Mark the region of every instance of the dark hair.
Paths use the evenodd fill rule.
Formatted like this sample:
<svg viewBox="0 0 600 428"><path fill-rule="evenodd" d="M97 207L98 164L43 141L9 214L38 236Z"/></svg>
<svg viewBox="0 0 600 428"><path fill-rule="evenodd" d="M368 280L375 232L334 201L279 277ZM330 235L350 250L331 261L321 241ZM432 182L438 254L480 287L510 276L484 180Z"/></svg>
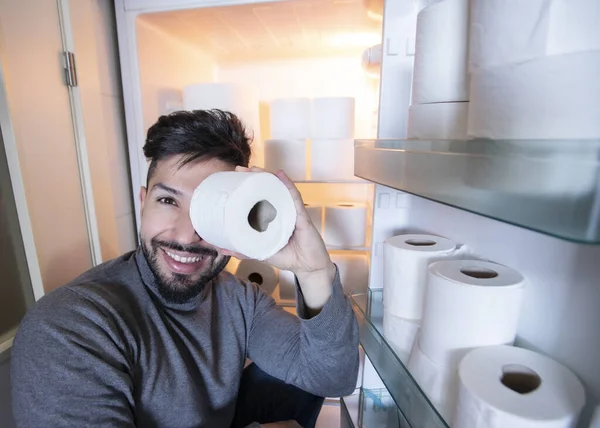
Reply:
<svg viewBox="0 0 600 428"><path fill-rule="evenodd" d="M170 114L161 116L156 123L149 128L143 151L146 158L151 161L147 176L147 185L154 172L157 162L173 155L184 155L180 164L181 167L191 162L215 158L235 166L239 165L247 167L251 153L250 143L252 139L247 133L244 125L235 114L217 109L209 110L178 111Z"/></svg>

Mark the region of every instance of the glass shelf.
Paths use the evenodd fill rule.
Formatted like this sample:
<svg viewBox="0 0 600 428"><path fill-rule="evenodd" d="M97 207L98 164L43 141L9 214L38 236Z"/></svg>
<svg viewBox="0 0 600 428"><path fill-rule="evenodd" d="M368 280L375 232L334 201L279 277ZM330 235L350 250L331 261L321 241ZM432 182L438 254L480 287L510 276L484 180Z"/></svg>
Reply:
<svg viewBox="0 0 600 428"><path fill-rule="evenodd" d="M340 399L341 409L340 419L341 421L341 428L358 428L359 426L358 422L360 399L360 390L356 390L354 394Z"/></svg>
<svg viewBox="0 0 600 428"><path fill-rule="evenodd" d="M600 245L600 140L466 140L355 140L355 174L367 180L471 212L556 237L578 243Z"/></svg>
<svg viewBox="0 0 600 428"><path fill-rule="evenodd" d="M387 343L382 333L383 305L382 290L368 290L367 294L352 295L352 302L359 326L360 343L399 409L401 413L401 419L405 418L406 425L398 424L403 427L450 428L443 419L410 374L400 358ZM405 356L401 357L406 361Z"/></svg>
<svg viewBox="0 0 600 428"><path fill-rule="evenodd" d="M404 417L401 411L397 406L390 394L386 389L365 389L361 388L352 395L341 399L341 428L411 428L411 426Z"/></svg>

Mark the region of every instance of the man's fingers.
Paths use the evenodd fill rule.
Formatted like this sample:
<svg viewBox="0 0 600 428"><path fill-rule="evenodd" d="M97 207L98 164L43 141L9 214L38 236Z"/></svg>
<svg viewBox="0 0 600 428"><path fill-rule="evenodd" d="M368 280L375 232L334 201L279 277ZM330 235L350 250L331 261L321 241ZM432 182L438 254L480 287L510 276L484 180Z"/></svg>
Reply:
<svg viewBox="0 0 600 428"><path fill-rule="evenodd" d="M279 170L275 175L281 180L288 189L294 201L295 206L297 213L305 212L305 208L303 200L301 195L299 191L291 179L286 175L284 171Z"/></svg>

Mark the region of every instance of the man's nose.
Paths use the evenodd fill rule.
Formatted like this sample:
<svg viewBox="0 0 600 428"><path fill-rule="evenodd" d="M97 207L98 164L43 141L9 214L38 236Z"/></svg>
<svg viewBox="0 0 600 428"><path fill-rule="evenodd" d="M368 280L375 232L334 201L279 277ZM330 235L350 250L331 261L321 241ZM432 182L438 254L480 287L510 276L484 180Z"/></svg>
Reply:
<svg viewBox="0 0 600 428"><path fill-rule="evenodd" d="M191 244L200 242L202 240L193 227L191 220L188 215L181 215L176 225L176 229L177 241L182 244Z"/></svg>

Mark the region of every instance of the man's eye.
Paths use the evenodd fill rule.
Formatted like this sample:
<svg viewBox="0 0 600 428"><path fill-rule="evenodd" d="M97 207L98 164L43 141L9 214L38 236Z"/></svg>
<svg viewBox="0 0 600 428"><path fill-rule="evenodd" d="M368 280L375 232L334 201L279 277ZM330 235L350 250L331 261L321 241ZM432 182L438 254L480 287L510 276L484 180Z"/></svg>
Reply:
<svg viewBox="0 0 600 428"><path fill-rule="evenodd" d="M162 197L158 199L158 202L162 204L173 205L177 205L175 200L173 198L167 197Z"/></svg>

